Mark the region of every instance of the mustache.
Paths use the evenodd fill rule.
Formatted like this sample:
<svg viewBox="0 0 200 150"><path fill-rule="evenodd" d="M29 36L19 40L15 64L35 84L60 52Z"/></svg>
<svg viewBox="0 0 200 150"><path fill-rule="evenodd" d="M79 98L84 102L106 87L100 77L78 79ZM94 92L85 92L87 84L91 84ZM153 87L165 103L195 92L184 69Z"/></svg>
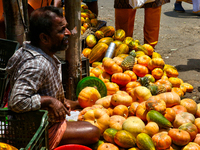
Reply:
<svg viewBox="0 0 200 150"><path fill-rule="evenodd" d="M69 39L69 35L65 35L63 39L63 41Z"/></svg>

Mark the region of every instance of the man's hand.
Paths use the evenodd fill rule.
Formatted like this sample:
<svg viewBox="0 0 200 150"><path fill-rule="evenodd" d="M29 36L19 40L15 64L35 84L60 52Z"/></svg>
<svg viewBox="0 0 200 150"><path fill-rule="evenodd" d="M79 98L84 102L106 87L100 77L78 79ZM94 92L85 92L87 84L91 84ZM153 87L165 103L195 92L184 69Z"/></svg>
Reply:
<svg viewBox="0 0 200 150"><path fill-rule="evenodd" d="M52 97L46 96L41 96L41 104L42 108L48 108L50 112L54 113L56 117L60 120L62 120L66 118L66 114L69 115L70 115L70 106L69 104L65 102L64 104L58 100Z"/></svg>

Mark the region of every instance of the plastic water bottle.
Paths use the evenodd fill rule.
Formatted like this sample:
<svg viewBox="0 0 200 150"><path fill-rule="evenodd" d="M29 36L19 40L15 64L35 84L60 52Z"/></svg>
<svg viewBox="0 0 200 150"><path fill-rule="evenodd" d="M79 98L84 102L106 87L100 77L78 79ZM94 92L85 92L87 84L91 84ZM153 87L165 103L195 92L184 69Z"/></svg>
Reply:
<svg viewBox="0 0 200 150"><path fill-rule="evenodd" d="M111 42L106 52L105 57L113 58L116 46L116 44L112 42Z"/></svg>

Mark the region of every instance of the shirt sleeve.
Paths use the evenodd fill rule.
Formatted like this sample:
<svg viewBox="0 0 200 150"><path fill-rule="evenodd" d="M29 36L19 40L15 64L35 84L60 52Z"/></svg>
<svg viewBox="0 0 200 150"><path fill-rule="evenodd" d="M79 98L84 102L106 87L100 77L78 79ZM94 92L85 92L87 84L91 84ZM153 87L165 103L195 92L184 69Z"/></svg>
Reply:
<svg viewBox="0 0 200 150"><path fill-rule="evenodd" d="M9 109L19 113L20 112L25 112L33 110L37 110L40 109L41 105L41 98L39 94L38 95L38 90L39 90L42 84L45 79L45 71L43 66L40 61L28 60L30 61L25 62L18 70L17 76L15 78L15 82L12 89L10 98L9 103Z"/></svg>

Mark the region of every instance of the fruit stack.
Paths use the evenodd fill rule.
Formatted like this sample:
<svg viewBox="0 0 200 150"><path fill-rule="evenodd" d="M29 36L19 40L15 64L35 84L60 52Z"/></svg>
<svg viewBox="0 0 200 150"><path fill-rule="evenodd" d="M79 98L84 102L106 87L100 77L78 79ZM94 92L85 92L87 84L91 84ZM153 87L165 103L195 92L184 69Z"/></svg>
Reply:
<svg viewBox="0 0 200 150"><path fill-rule="evenodd" d="M200 150L200 105L193 99L184 97L185 93L193 91L193 86L179 78L178 70L173 66L165 63L162 57L159 53L155 52L153 47L148 44L141 45L139 41L125 35L126 33L121 29L115 31L114 27L110 26L105 26L100 29L91 37L90 35L86 41L89 46L82 51L83 55L89 59L91 65L90 70L90 76L82 79L88 82L88 84L78 84L77 88L79 92L77 94L79 103L83 109L79 115L79 121L87 121L98 127L103 137L91 148L99 150L117 150L121 149L134 150L171 150L175 149L188 150ZM113 58L104 57L107 49L112 41L116 46Z"/></svg>

